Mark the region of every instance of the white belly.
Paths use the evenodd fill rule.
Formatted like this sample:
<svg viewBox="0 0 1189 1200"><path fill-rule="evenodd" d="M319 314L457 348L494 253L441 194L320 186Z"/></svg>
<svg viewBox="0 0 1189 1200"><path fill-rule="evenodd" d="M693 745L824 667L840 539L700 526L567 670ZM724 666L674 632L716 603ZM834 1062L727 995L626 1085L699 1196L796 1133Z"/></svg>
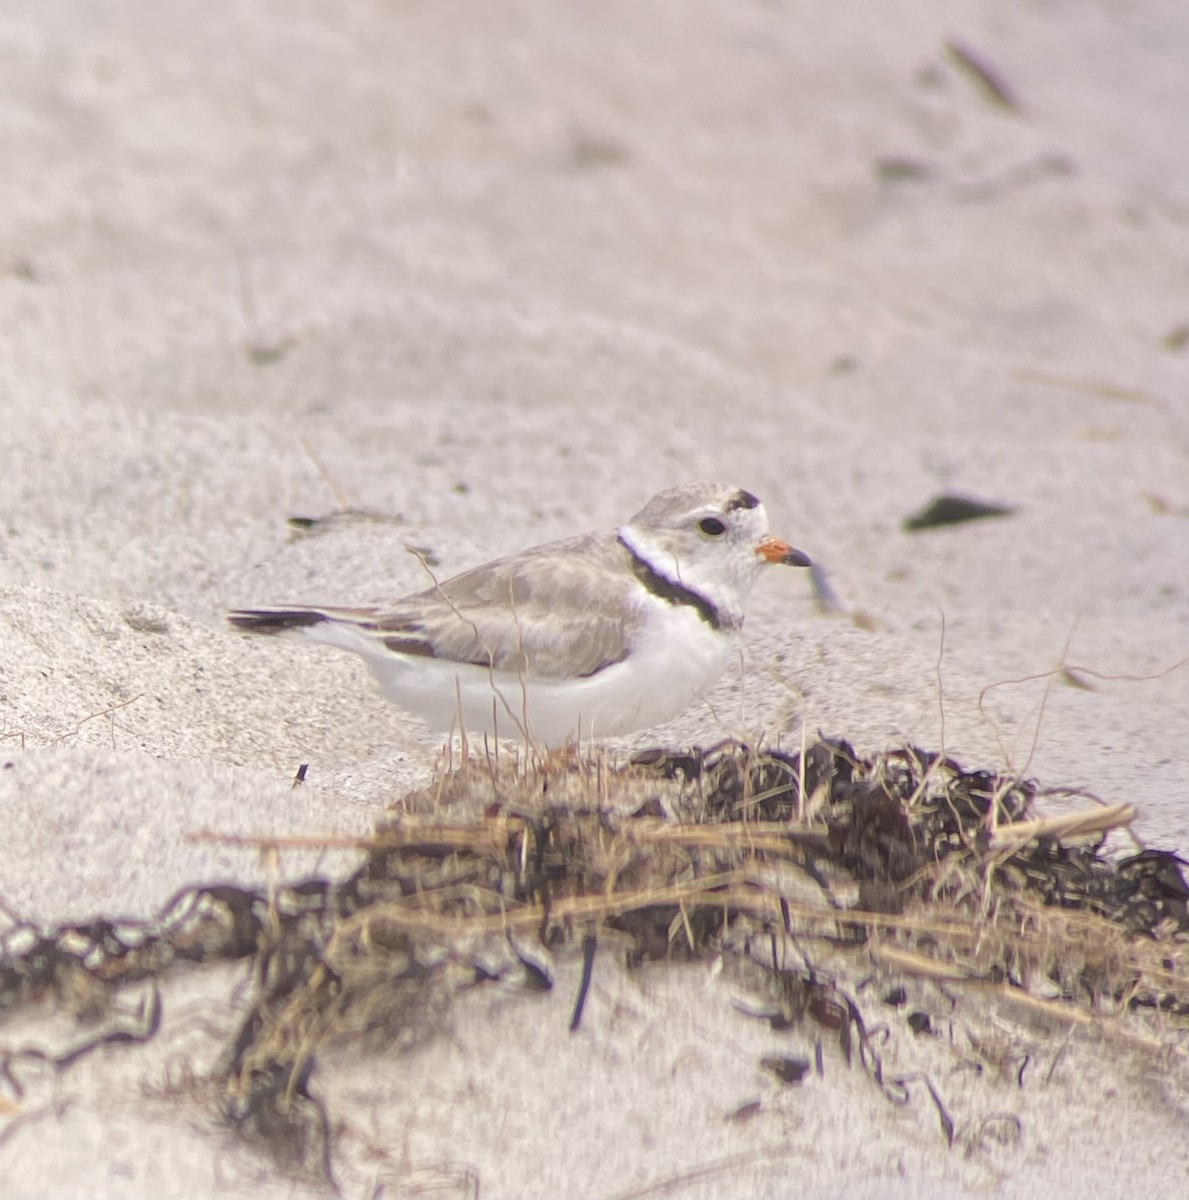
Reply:
<svg viewBox="0 0 1189 1200"><path fill-rule="evenodd" d="M621 735L657 725L678 714L714 686L730 662L737 643L734 634L714 630L689 607L658 604L648 635L637 644L625 660L586 677L565 680L513 675L441 659L364 655L389 699L424 719L435 730L465 729L470 733L529 741L546 746L560 746L568 741Z"/></svg>

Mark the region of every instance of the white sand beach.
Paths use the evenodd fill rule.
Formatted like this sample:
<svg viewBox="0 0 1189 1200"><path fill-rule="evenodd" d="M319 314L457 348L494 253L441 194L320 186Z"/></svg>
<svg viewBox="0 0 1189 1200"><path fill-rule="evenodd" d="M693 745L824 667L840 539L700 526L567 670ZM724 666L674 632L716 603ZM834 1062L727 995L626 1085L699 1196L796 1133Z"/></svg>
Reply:
<svg viewBox="0 0 1189 1200"><path fill-rule="evenodd" d="M360 663L330 650L240 637L222 623L233 604L382 602L426 585L420 551L442 576L534 543L620 523L663 486L719 478L760 494L777 532L821 562L851 615L821 613L803 572L771 573L749 609L744 660L705 703L620 748L747 738L795 746L821 729L871 753L906 741L1140 809L1133 831L1147 846L1189 848L1189 7L1176 0L838 3L726 0L557 6L538 0L161 4L51 0L0 6L0 841L0 895L9 922L151 917L183 886L347 874L348 851L260 852L193 835L361 834L439 765L440 740L383 699ZM702 963L626 973L601 959L581 1032L566 1032L581 960L559 952L551 994L475 991L415 1053L342 1061L324 1077L341 1129L343 1196L939 1196L1166 1195L1189 1192L1185 1070L1089 1031L1040 1065L1028 1086L951 1072L944 1046L921 1049L961 1121L1010 1109L1024 1131L1009 1147L948 1148L927 1098L894 1108L834 1051L825 1075L788 1089L755 1066L777 1035L735 1010L745 984ZM242 1143L178 1079L207 1069L234 1027L243 969L227 966L168 979L160 1034L146 1045L104 1047L64 1072L23 1062L16 1091L0 1072L0 1190L8 1197L328 1195ZM943 491L1013 506L1010 517L908 534L901 522ZM0 1052L77 1041L74 1022L47 1005L0 1016ZM724 1119L758 1097L759 1120ZM286 521L330 517L303 535Z"/></svg>

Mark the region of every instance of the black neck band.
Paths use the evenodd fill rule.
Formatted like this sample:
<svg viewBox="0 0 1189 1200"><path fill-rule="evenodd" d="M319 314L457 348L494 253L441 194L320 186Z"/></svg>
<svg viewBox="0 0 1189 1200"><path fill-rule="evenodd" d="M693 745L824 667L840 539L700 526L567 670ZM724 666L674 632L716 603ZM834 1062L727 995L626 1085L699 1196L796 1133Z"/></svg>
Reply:
<svg viewBox="0 0 1189 1200"><path fill-rule="evenodd" d="M724 624L719 608L703 595L663 576L638 554L621 534L618 539L630 555L635 576L651 593L671 604L683 604L694 608L702 619L715 630L723 630Z"/></svg>

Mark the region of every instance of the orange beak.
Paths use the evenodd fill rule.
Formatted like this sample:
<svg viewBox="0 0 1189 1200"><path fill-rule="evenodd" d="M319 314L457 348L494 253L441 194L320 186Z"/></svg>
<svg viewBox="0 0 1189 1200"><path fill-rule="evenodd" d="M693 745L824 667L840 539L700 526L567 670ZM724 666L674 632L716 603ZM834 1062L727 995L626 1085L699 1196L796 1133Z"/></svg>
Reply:
<svg viewBox="0 0 1189 1200"><path fill-rule="evenodd" d="M764 538L756 548L756 553L770 563L803 567L808 567L812 565L809 557L803 552L792 547L787 542L771 536Z"/></svg>

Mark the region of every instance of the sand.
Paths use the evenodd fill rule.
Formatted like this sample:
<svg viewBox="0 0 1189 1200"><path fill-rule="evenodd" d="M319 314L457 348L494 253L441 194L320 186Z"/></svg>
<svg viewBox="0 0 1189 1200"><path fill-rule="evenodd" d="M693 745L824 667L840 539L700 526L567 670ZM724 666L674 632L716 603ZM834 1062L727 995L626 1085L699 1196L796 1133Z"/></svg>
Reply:
<svg viewBox="0 0 1189 1200"><path fill-rule="evenodd" d="M415 546L444 574L534 542L618 523L661 487L697 478L728 479L764 496L776 531L818 559L860 621L818 612L803 572L765 579L749 615L744 664L704 704L632 744L711 742L729 733L799 744L803 723L874 751L905 740L1140 806L1135 832L1149 845L1189 846L1189 140L1189 7L1171 0L1112 5L904 2L818 6L717 0L560 7L543 3L125 5L66 1L0 9L0 805L0 898L37 922L153 913L182 885L268 879L257 852L192 840L192 833L360 832L436 767L439 744L377 694L360 665L334 652L241 639L220 624L231 604L379 601L425 583ZM341 1067L328 1084L352 1129L386 1146L390 1158L342 1177L344 1195L613 1196L676 1181L651 1195L1007 1196L1176 1194L1189 1180L1183 1089L1161 1066L1087 1040L1031 1091L950 1079L948 1102L966 1118L1008 1106L1023 1117L1023 1141L987 1156L946 1149L927 1101L896 1110L839 1065L799 1091L783 1090L754 1066L774 1035L734 1011L739 985L699 967L600 976L580 1035L565 1032L579 961L559 954L553 994L469 1002L415 1055ZM59 1077L43 1071L0 1114L0 1176L8 1196L317 1195L238 1143L199 1105L161 1092L180 1061L202 1069L229 1028L230 969L171 981L156 1042L103 1050ZM1016 506L1010 518L909 535L900 521L944 490ZM0 1025L0 1046L70 1042L70 1026L42 1011ZM994 66L1016 103L997 103L947 44L959 44ZM350 856L289 852L282 877L350 870ZM761 1093L771 1116L735 1125L723 1116ZM361 510L300 536L285 521Z"/></svg>

